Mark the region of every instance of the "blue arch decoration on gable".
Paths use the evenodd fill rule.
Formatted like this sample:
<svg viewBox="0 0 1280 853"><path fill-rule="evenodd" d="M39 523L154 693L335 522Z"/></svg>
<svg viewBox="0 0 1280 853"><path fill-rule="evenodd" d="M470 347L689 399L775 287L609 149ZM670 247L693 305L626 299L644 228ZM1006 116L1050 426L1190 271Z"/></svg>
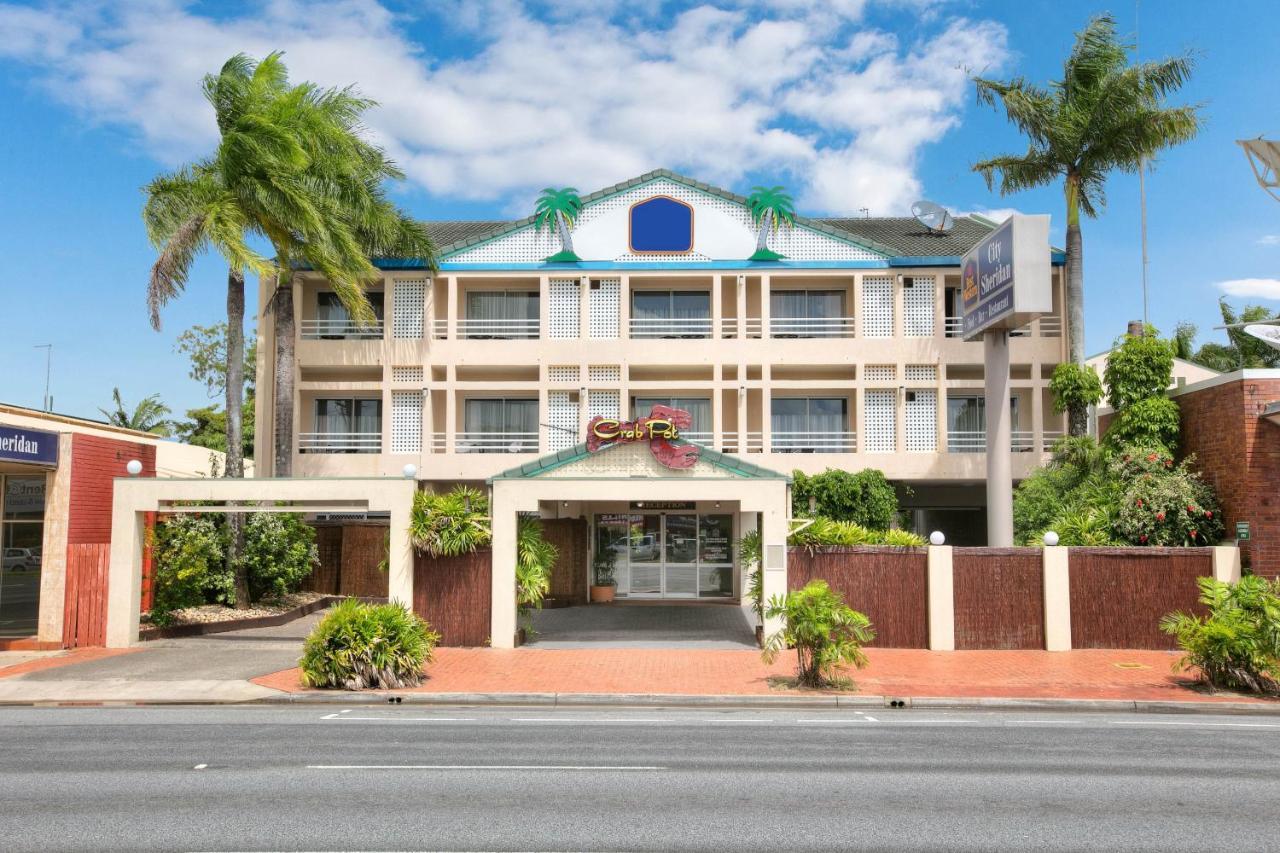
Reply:
<svg viewBox="0 0 1280 853"><path fill-rule="evenodd" d="M693 210L690 205L667 196L656 196L633 204L629 212L629 248L634 253L687 253L693 250L694 229Z"/></svg>

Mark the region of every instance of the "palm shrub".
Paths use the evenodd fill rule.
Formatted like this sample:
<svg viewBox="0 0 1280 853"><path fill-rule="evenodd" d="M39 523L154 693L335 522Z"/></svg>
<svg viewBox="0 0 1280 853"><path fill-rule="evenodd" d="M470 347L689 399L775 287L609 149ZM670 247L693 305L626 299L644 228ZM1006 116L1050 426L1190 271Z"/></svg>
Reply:
<svg viewBox="0 0 1280 853"><path fill-rule="evenodd" d="M245 526L245 546L240 558L247 576L252 600L256 601L266 597L277 598L297 590L303 581L318 566L319 558L315 530L303 522L302 515L295 513L263 513L251 514Z"/></svg>
<svg viewBox="0 0 1280 853"><path fill-rule="evenodd" d="M1191 667L1198 671L1200 680L1212 687L1272 694L1280 692L1280 584L1247 574L1234 584L1207 577L1198 580L1201 592L1200 601L1210 609L1207 616L1199 617L1183 612L1170 613L1161 620L1160 628L1174 637L1185 654L1175 665L1176 669Z"/></svg>
<svg viewBox="0 0 1280 853"><path fill-rule="evenodd" d="M814 579L801 590L789 592L785 597L773 596L765 609L766 618L782 618L784 627L767 637L762 655L765 663L772 663L783 649L795 648L798 660L798 681L803 686L817 688L829 685L843 686L848 682L840 675L840 667L846 665L863 668L867 661L861 647L874 639L875 633L867 616L848 607L839 594L831 589L825 581Z"/></svg>
<svg viewBox="0 0 1280 853"><path fill-rule="evenodd" d="M517 605L526 615L530 609L541 608L543 600L550 590L551 573L558 555L558 549L544 538L540 522L535 518L523 515L518 522L517 536L516 591Z"/></svg>
<svg viewBox="0 0 1280 853"><path fill-rule="evenodd" d="M866 545L885 545L903 547L921 546L925 544L924 538L910 531L894 529L882 530L873 530L851 521L841 521L819 516L809 524L789 536L788 543L793 546L805 548L811 552L827 547L850 547Z"/></svg>
<svg viewBox="0 0 1280 853"><path fill-rule="evenodd" d="M234 583L226 569L224 556L227 544L225 528L214 515L183 513L174 515L157 524L152 535L153 585L154 594L151 615L152 624L163 627L172 623L172 611L202 605L212 600L234 601Z"/></svg>
<svg viewBox="0 0 1280 853"><path fill-rule="evenodd" d="M463 486L441 494L420 491L415 492L409 526L410 539L415 548L432 557L460 556L489 545L492 539L487 496L479 490Z"/></svg>
<svg viewBox="0 0 1280 853"><path fill-rule="evenodd" d="M759 529L748 531L739 540L737 545L741 563L748 577L747 583L748 593L758 624L763 624L764 611L762 557L762 541Z"/></svg>
<svg viewBox="0 0 1280 853"><path fill-rule="evenodd" d="M421 683L425 665L434 659L433 651L440 638L427 623L400 603L366 604L354 599L346 599L335 606L316 626L306 640L300 664L303 684L312 687L354 690L379 688L392 689L416 686Z"/></svg>

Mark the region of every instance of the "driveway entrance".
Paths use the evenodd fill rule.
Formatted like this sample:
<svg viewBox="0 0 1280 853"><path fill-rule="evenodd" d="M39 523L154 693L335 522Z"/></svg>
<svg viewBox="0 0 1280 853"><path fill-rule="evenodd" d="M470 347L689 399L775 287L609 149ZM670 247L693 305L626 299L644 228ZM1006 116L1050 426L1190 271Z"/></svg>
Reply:
<svg viewBox="0 0 1280 853"><path fill-rule="evenodd" d="M742 608L734 604L662 604L616 603L612 605L598 605L548 609L534 612L532 618L535 634L528 644L530 648L557 649L601 648L671 648L736 650L757 649L753 626Z"/></svg>

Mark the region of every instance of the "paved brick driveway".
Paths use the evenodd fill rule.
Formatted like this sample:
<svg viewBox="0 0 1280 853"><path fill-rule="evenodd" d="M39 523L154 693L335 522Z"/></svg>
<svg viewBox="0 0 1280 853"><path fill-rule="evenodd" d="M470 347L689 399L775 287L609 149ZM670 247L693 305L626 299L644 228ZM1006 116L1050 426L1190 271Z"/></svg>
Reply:
<svg viewBox="0 0 1280 853"><path fill-rule="evenodd" d="M737 650L756 649L753 625L741 607L733 605L627 604L578 606L535 611L531 616L535 633L528 648L545 649L667 648L713 650Z"/></svg>

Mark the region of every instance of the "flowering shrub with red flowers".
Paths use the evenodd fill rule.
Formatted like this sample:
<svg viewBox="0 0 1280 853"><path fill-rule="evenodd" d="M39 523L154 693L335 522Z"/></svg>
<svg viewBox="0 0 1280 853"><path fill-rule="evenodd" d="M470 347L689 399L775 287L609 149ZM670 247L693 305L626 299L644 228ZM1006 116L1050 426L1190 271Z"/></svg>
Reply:
<svg viewBox="0 0 1280 853"><path fill-rule="evenodd" d="M1174 546L1202 546L1215 544L1225 532L1220 509L1213 491L1192 469L1193 459L1189 458L1178 464L1164 449L1147 447L1126 447L1115 456L1111 465L1112 475L1124 485L1114 529L1117 538L1131 545Z"/></svg>

